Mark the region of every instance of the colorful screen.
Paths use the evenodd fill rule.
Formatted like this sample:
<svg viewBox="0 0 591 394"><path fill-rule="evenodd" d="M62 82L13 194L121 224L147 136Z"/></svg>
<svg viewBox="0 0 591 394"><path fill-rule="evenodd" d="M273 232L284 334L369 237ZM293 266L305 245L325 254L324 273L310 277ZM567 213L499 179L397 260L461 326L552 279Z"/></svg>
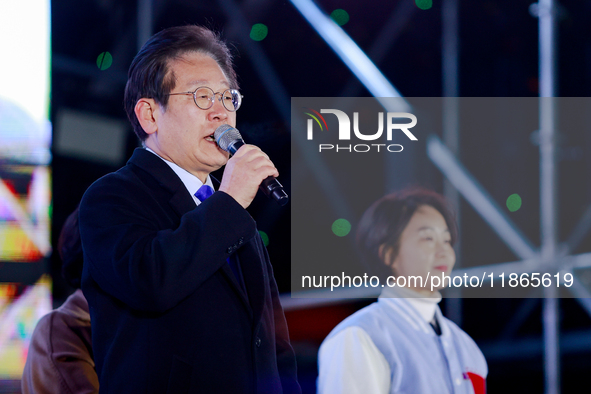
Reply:
<svg viewBox="0 0 591 394"><path fill-rule="evenodd" d="M21 376L31 335L39 318L51 309L50 280L47 275L42 275L33 286L19 282L17 274L43 262L50 252L51 180L50 165L51 125L49 119L50 75L50 0L25 1L0 1L0 45L3 60L0 64L0 380L18 380Z"/></svg>

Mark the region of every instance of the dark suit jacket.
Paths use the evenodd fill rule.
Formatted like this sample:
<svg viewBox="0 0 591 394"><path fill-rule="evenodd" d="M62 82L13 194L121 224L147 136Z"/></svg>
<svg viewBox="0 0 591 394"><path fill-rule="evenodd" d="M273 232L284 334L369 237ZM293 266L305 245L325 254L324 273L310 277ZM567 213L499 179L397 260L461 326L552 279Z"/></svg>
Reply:
<svg viewBox="0 0 591 394"><path fill-rule="evenodd" d="M295 357L289 341L287 327L268 256L251 216L231 196L218 191L197 207L178 176L157 156L143 149L137 149L125 167L98 180L86 192L80 204L80 230L84 253L82 288L90 306L94 352L101 392L134 393L260 393L301 392L296 377ZM240 263L247 294L243 292L226 260L233 253Z"/></svg>

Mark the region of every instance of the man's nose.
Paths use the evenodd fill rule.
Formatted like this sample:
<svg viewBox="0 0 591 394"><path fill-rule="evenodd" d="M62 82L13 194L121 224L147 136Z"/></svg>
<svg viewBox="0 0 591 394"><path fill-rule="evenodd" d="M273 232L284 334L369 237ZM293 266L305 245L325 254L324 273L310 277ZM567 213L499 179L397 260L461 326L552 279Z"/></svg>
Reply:
<svg viewBox="0 0 591 394"><path fill-rule="evenodd" d="M225 121L228 117L228 112L223 105L221 101L221 95L219 100L216 100L217 93L212 97L213 105L210 109L208 115L208 119L211 121Z"/></svg>

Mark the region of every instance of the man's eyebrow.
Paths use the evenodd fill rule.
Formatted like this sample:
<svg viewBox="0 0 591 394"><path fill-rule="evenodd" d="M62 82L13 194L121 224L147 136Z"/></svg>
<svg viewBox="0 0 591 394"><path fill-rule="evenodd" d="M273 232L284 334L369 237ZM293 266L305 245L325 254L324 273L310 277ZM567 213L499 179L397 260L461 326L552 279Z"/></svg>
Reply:
<svg viewBox="0 0 591 394"><path fill-rule="evenodd" d="M198 87L206 86L209 87L208 84L210 84L210 82L205 80L194 80L187 84L186 86L189 87L193 86ZM228 81L223 80L218 83L229 87L230 85Z"/></svg>
<svg viewBox="0 0 591 394"><path fill-rule="evenodd" d="M207 83L207 81L201 80L194 80L187 84L187 86L191 86L205 84Z"/></svg>

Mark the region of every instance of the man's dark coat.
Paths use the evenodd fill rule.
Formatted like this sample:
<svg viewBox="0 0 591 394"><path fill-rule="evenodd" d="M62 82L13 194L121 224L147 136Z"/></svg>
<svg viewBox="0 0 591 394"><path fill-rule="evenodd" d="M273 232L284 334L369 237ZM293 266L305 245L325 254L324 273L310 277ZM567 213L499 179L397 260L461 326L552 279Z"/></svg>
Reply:
<svg viewBox="0 0 591 394"><path fill-rule="evenodd" d="M252 217L230 196L219 190L197 207L181 180L162 159L143 149L137 149L125 167L98 180L85 193L80 206L80 229L84 253L83 290L90 306L94 352L101 393L288 393L300 391L296 376L295 357L289 341L287 327L268 256ZM231 254L238 260L246 290L239 284L227 261Z"/></svg>

